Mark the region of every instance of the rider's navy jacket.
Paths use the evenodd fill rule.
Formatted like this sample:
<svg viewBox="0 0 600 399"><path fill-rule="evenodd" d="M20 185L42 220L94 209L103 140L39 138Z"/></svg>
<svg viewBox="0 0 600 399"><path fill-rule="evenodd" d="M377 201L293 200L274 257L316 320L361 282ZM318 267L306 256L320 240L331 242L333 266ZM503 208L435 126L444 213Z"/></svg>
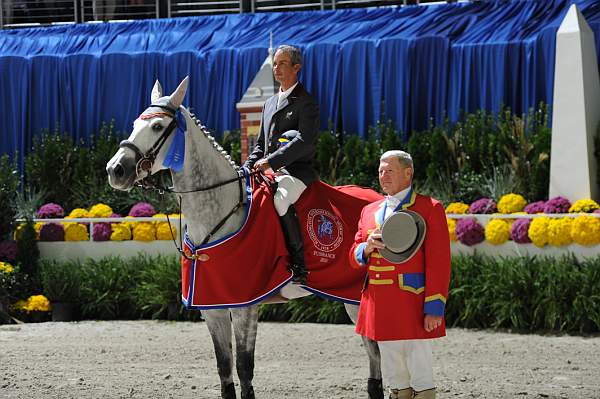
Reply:
<svg viewBox="0 0 600 399"><path fill-rule="evenodd" d="M260 131L256 146L246 161L244 166L251 169L256 161L262 158L266 158L274 171L284 167L292 175L303 181L307 186L318 177L313 165L313 161L316 149L316 143L319 132L319 108L317 102L304 88L300 82L283 102L277 109L278 94L271 97L264 104L262 113ZM280 146L279 140L285 132L296 129L299 133L286 145Z"/></svg>

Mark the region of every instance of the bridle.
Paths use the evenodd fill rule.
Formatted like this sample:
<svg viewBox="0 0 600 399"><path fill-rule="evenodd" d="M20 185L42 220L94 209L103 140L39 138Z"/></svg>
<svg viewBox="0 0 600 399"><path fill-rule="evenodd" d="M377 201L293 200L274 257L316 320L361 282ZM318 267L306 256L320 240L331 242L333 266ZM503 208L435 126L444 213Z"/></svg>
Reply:
<svg viewBox="0 0 600 399"><path fill-rule="evenodd" d="M206 245L215 234L224 226L228 219L236 213L244 204L244 190L241 180L261 172L250 172L241 168L237 170L237 177L213 184L208 186L190 190L176 191L171 187L160 187L150 179L150 173L159 152L169 136L177 126L176 109L166 106L153 104L149 107L156 107L168 111L159 115L171 116L172 120L165 130L148 151L144 153L132 142L128 140L124 140L119 144L119 148L126 148L132 150L136 155L136 175L140 178L143 171L147 175L138 180L137 186L145 189L156 190L161 196L166 192L178 194L182 194L207 191L221 187L234 182L238 182L239 188L239 198L236 204L207 235L202 241L200 246ZM199 255L186 253L183 249L183 245L181 215L181 209L182 197L179 195L179 242L182 243L181 248L177 243L171 227L171 223L168 215L166 215L172 240L179 253L188 260L197 260ZM149 114L148 117L151 117L158 114Z"/></svg>
<svg viewBox="0 0 600 399"><path fill-rule="evenodd" d="M160 114L171 117L173 119L160 136L146 153L143 153L136 144L128 140L124 140L119 144L119 148L126 148L132 150L136 155L136 173L137 177L141 177L143 179L149 176L157 156L162 147L170 135L177 126L176 115L177 110L167 106L152 104L149 107L156 107L168 111ZM143 172L145 172L146 176L142 177Z"/></svg>

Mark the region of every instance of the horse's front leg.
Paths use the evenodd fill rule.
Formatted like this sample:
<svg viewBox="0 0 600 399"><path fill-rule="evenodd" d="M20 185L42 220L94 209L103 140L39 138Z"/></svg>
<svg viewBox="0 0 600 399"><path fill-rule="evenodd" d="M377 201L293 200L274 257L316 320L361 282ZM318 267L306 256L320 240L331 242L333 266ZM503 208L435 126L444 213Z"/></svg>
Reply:
<svg viewBox="0 0 600 399"><path fill-rule="evenodd" d="M254 399L254 389L252 386L252 380L254 377L254 349L256 342L256 332L258 328L258 305L241 308L232 309L231 313L233 320L233 326L235 337L235 363L241 387L242 399Z"/></svg>
<svg viewBox="0 0 600 399"><path fill-rule="evenodd" d="M201 311L205 320L213 342L217 364L218 371L221 383L221 394L223 399L236 399L236 395L232 372L233 366L232 337L230 309L220 309L218 310L211 310Z"/></svg>
<svg viewBox="0 0 600 399"><path fill-rule="evenodd" d="M363 336L361 337L369 359L369 375L367 388L369 399L384 399L384 394L382 382L380 355L379 348L377 342ZM359 307L356 305L344 304L346 312L354 324L356 323Z"/></svg>

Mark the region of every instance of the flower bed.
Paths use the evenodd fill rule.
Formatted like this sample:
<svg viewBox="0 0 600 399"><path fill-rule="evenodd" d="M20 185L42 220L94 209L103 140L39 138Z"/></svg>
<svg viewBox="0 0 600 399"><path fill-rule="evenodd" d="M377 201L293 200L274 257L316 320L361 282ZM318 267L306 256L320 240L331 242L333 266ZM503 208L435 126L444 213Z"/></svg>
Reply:
<svg viewBox="0 0 600 399"><path fill-rule="evenodd" d="M157 213L152 205L148 203L140 202L133 206L128 215L124 218L114 213L111 207L101 203L93 205L90 209L75 208L65 217L64 209L58 204L50 203L43 205L36 213L37 219L34 219L37 238L40 242L51 242L64 241L73 242L96 241L126 241L131 240L148 242L158 240L170 240L177 237L177 228L175 224L179 221L180 214L169 214L170 225L166 214ZM19 236L25 224L20 224L15 231L15 238Z"/></svg>
<svg viewBox="0 0 600 399"><path fill-rule="evenodd" d="M600 221L598 212L600 207L595 201L588 199L580 200L572 204L565 198L558 197L545 201L538 201L530 204L520 195L511 193L504 196L496 203L491 199L486 198L477 200L470 205L459 203L451 203L446 209L450 239L468 247L484 243L499 246L509 242L513 244L534 246L540 248L551 246L574 252L581 251L581 247L590 247L600 245Z"/></svg>

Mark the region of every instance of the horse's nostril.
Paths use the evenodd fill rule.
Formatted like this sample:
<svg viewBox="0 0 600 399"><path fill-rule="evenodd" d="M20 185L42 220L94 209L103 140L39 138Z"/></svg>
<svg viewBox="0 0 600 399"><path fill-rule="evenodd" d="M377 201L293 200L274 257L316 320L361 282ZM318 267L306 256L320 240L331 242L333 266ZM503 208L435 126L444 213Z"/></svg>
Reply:
<svg viewBox="0 0 600 399"><path fill-rule="evenodd" d="M124 171L123 167L119 164L115 166L114 171L115 177L119 178L123 177L124 173Z"/></svg>

